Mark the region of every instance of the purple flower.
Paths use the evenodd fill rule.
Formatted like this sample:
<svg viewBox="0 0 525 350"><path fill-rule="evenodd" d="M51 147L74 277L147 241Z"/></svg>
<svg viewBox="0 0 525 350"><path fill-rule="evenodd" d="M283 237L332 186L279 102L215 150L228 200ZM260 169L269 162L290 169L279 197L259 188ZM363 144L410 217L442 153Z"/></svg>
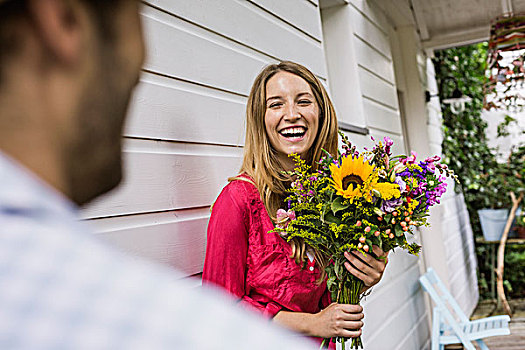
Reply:
<svg viewBox="0 0 525 350"><path fill-rule="evenodd" d="M407 157L408 158L401 159L401 161L405 166L408 162L408 164L414 164L417 157L417 153L415 151L411 151L411 156Z"/></svg>
<svg viewBox="0 0 525 350"><path fill-rule="evenodd" d="M394 143L393 142L390 138L385 136L384 138L385 148L385 152L389 157L391 154L391 147L392 147Z"/></svg>
<svg viewBox="0 0 525 350"><path fill-rule="evenodd" d="M436 155L435 156L429 157L425 159L425 162L429 163L433 163L438 161L442 158Z"/></svg>
<svg viewBox="0 0 525 350"><path fill-rule="evenodd" d="M400 192L403 193L406 191L406 183L400 176L396 176L394 183L398 184L400 188Z"/></svg>
<svg viewBox="0 0 525 350"><path fill-rule="evenodd" d="M381 206L381 210L384 212L386 212L390 213L403 204L403 201L401 197L399 198L388 200L384 200Z"/></svg>

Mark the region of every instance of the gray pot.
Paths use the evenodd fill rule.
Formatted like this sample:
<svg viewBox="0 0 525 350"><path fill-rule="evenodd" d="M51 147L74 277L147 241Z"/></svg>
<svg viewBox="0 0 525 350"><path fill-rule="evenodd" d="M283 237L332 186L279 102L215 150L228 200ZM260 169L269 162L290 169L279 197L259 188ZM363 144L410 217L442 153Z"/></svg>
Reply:
<svg viewBox="0 0 525 350"><path fill-rule="evenodd" d="M478 213L485 241L499 241L503 233L509 213L509 209L480 209Z"/></svg>

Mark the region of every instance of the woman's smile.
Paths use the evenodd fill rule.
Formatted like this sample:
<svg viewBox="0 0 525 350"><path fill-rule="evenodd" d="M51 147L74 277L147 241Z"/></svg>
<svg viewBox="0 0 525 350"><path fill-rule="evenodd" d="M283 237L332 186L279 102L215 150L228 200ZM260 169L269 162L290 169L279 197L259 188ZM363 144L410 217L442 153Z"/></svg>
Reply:
<svg viewBox="0 0 525 350"><path fill-rule="evenodd" d="M308 129L306 127L302 126L289 126L291 127L286 127L280 130L279 134L288 141L291 142L298 142L304 139L305 136Z"/></svg>

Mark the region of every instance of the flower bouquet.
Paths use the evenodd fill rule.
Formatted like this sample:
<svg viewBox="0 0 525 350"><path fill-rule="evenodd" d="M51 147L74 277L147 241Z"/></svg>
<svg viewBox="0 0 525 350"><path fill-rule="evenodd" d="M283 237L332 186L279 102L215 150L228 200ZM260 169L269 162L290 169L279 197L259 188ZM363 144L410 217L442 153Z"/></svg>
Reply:
<svg viewBox="0 0 525 350"><path fill-rule="evenodd" d="M343 150L335 157L326 152L319 163L319 171L313 172L298 155L291 155L296 161L296 168L288 174L294 179L286 200L288 208L278 210L276 228L271 232L277 232L288 240L299 238L319 252L326 262L327 286L334 302L358 305L363 282L346 271L344 252L354 250L364 254L372 254L372 246L377 245L385 252L400 246L411 254L418 254L420 247L417 243L409 243L406 238L417 226L428 225L426 218L429 214L429 208L437 203L446 189L445 176L457 178L445 165L439 163L440 158L436 156L417 162L415 151L409 156L391 156L393 141L386 137L374 145L373 149L359 153L342 132ZM362 348L361 337L352 339L351 348L355 349ZM344 350L346 339L339 339ZM324 339L323 346L331 339Z"/></svg>

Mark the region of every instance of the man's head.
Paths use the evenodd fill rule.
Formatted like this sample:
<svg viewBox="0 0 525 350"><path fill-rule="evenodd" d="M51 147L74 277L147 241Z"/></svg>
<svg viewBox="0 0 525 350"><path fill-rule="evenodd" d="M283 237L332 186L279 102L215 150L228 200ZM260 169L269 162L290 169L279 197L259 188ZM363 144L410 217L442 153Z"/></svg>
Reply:
<svg viewBox="0 0 525 350"><path fill-rule="evenodd" d="M144 57L144 49L138 12L139 4L137 0L0 0L0 149L18 160L77 203L82 204L115 187L121 181L121 134L131 92L137 82Z"/></svg>

